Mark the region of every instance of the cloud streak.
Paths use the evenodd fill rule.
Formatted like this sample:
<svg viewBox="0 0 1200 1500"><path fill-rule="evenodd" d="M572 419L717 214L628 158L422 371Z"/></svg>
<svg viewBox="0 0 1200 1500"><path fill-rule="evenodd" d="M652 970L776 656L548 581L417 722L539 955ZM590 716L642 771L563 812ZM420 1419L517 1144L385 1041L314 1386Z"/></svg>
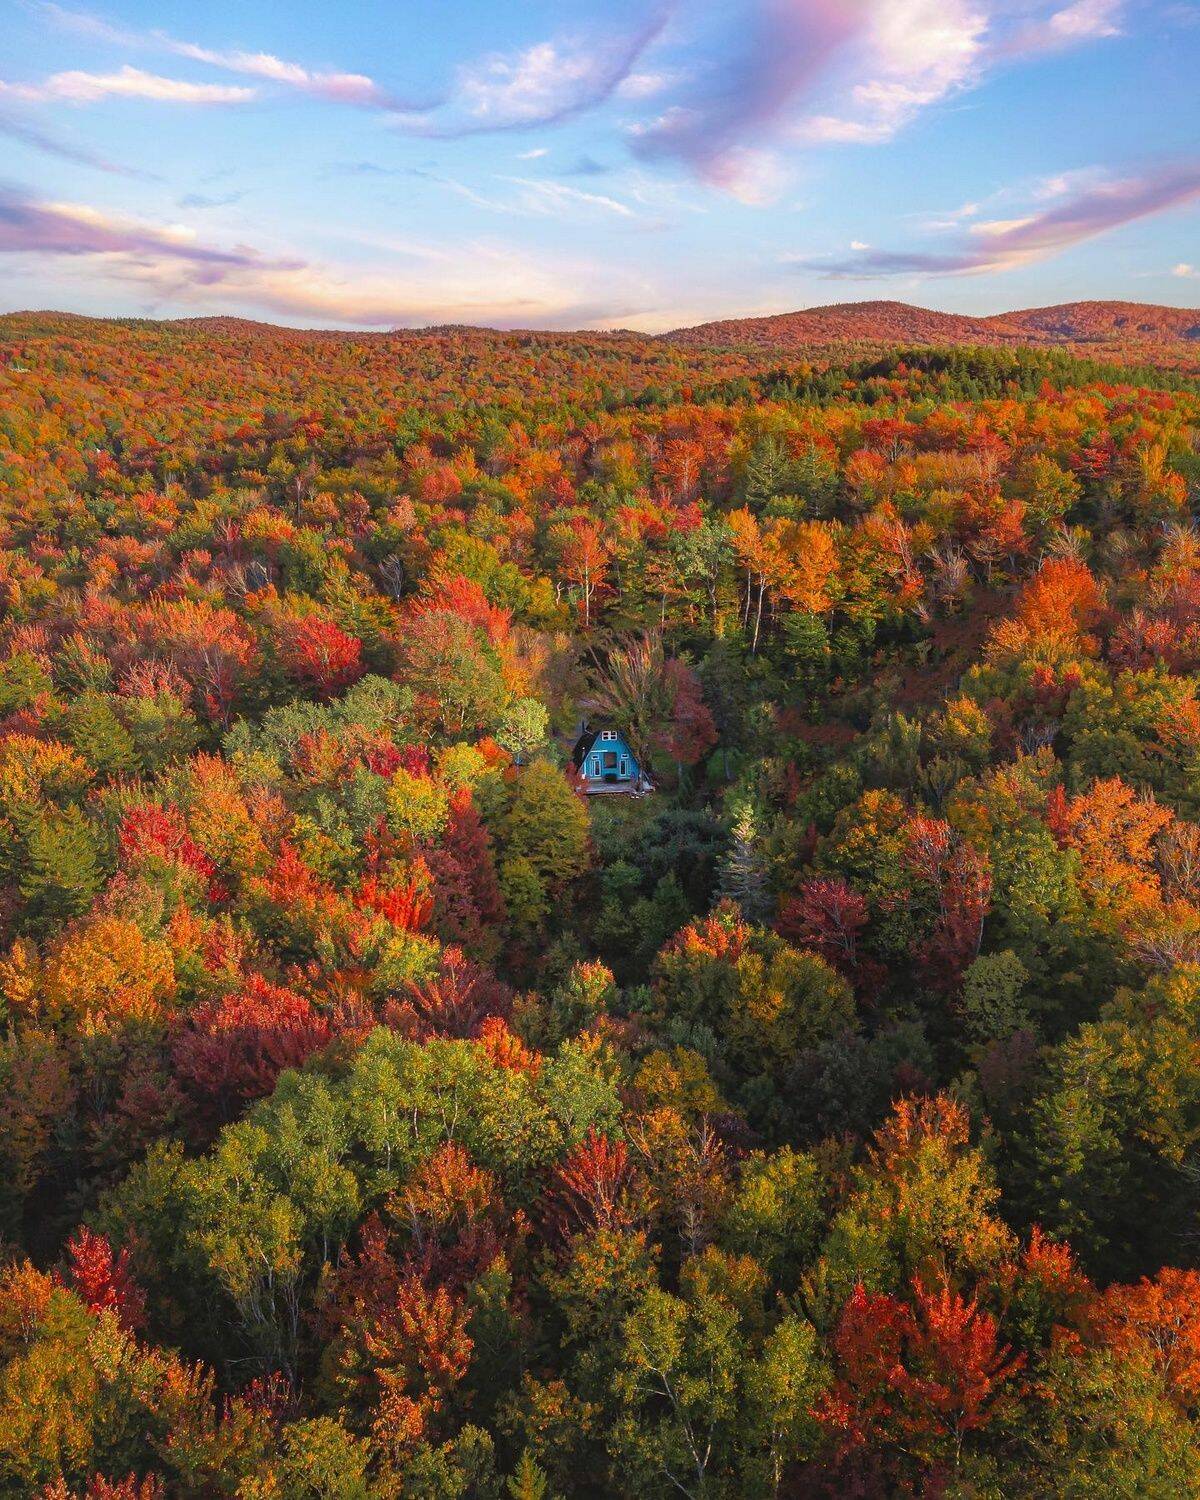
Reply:
<svg viewBox="0 0 1200 1500"><path fill-rule="evenodd" d="M880 145L891 140L921 113L979 84L996 64L1019 56L1062 49L1118 34L1122 0L1078 0L1034 17L999 42L992 34L994 26L1003 35L1006 6L999 0L739 0L726 36L708 47L704 63L696 73L665 77L666 107L658 118L633 127L631 142L634 153L646 161L681 163L706 182L750 201L769 201L782 176L774 153L784 143Z"/></svg>
<svg viewBox="0 0 1200 1500"><path fill-rule="evenodd" d="M476 205L496 212L526 217L565 219L601 215L631 220L639 216L627 204L609 195L589 192L548 179L538 179L506 174L499 175L496 180L514 187L517 191L509 198L493 197L478 191L455 179L430 174L433 180L443 184Z"/></svg>
<svg viewBox="0 0 1200 1500"><path fill-rule="evenodd" d="M176 105L222 105L248 103L257 97L255 90L248 87L198 83L164 77L126 65L112 73L100 74L77 70L64 71L52 75L40 84L19 84L0 82L0 92L27 102L60 102L78 106L94 103L110 97L131 98Z"/></svg>
<svg viewBox="0 0 1200 1500"><path fill-rule="evenodd" d="M543 41L516 53L497 53L460 67L448 98L440 109L401 116L394 123L406 132L430 138L451 139L478 134L550 126L562 123L606 102L628 80L645 50L661 33L668 17L667 8L660 8L638 29L609 39L590 36Z"/></svg>
<svg viewBox="0 0 1200 1500"><path fill-rule="evenodd" d="M111 45L164 52L238 75L250 77L329 102L368 109L394 110L414 107L413 102L404 100L363 73L313 69L270 53L239 49L211 48L172 36L163 31L138 32L119 28L90 13L71 10L54 4L45 4L40 8L59 27Z"/></svg>
<svg viewBox="0 0 1200 1500"><path fill-rule="evenodd" d="M1052 208L1023 217L973 224L957 248L946 252L871 250L842 261L807 260L801 264L829 279L870 279L901 275L944 276L1004 272L1044 258L1138 220L1195 202L1200 196L1200 159L1153 169L1138 176L1106 181L1081 189Z"/></svg>
<svg viewBox="0 0 1200 1500"><path fill-rule="evenodd" d="M335 325L372 328L466 322L505 326L573 327L623 313L621 306L580 301L577 288L595 279L592 268L539 266L526 254L486 244L461 244L451 250L421 246L397 247L391 256L406 263L403 276L394 269L342 273L298 258L267 256L249 246L220 247L203 242L187 231L105 214L88 206L42 201L18 186L0 187L0 256L86 259L96 276L139 286L152 300L225 311L234 308Z"/></svg>
<svg viewBox="0 0 1200 1500"><path fill-rule="evenodd" d="M675 0L662 0L641 27L614 37L597 34L543 41L513 53L494 53L459 66L453 87L445 95L421 100L401 97L364 73L313 69L269 52L207 46L158 30L139 32L118 27L93 14L45 2L40 9L59 27L114 46L159 51L331 103L388 112L401 131L437 139L558 124L604 102L625 86L636 96L660 85L659 77L633 71L645 50L661 34Z"/></svg>
<svg viewBox="0 0 1200 1500"><path fill-rule="evenodd" d="M1027 23L1016 31L1013 36L998 49L1000 55L1016 56L1053 52L1094 40L1109 39L1120 35L1125 0L1076 0L1071 4L1053 12L1045 18Z"/></svg>
<svg viewBox="0 0 1200 1500"><path fill-rule="evenodd" d="M818 143L878 144L888 141L921 112L979 81L984 56L988 14L976 0L874 0L866 23L858 39L856 67L861 79L851 87L844 106L837 113L815 114L802 122L796 134L803 141Z"/></svg>
<svg viewBox="0 0 1200 1500"><path fill-rule="evenodd" d="M358 107L391 110L405 107L399 99L368 76L358 73L312 70L269 53L213 50L194 44L163 38L164 46L177 55L244 76L250 76L283 86L325 101Z"/></svg>
<svg viewBox="0 0 1200 1500"><path fill-rule="evenodd" d="M0 187L0 254L26 254L80 256L119 256L150 263L157 260L177 263L191 270L207 283L220 278L224 271L236 268L295 270L304 264L300 261L268 260L247 247L223 249L199 243L185 230L148 225L139 221L108 215L86 206L38 200L15 186Z"/></svg>
<svg viewBox="0 0 1200 1500"><path fill-rule="evenodd" d="M634 129L632 151L644 161L673 160L684 164L707 182L752 200L769 195L772 164L756 151L760 140L779 126L793 106L812 89L831 59L863 26L869 11L865 0L757 0L745 22L740 42L733 41L719 62L707 67L677 91L668 108L655 120Z"/></svg>
<svg viewBox="0 0 1200 1500"><path fill-rule="evenodd" d="M0 111L0 135L66 162L91 168L110 174L131 177L146 178L150 175L111 161L89 149L63 139L18 115Z"/></svg>

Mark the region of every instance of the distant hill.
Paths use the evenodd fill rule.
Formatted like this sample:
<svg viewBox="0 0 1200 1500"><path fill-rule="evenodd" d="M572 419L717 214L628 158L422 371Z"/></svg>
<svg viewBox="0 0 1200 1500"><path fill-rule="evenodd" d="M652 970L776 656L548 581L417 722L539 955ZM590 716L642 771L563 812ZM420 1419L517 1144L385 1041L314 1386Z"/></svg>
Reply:
<svg viewBox="0 0 1200 1500"><path fill-rule="evenodd" d="M715 321L661 335L665 341L684 347L749 347L787 352L839 344L987 345L1024 344L1076 346L1094 344L1109 348L1136 345L1157 348L1200 344L1200 310L1113 301L1076 302L979 318L940 312L897 301L881 300L830 305L770 316Z"/></svg>
<svg viewBox="0 0 1200 1500"><path fill-rule="evenodd" d="M1012 313L981 321L1017 331L1022 337L1053 342L1119 341L1141 343L1200 342L1200 309L1187 309L1119 301L1082 301Z"/></svg>
<svg viewBox="0 0 1200 1500"><path fill-rule="evenodd" d="M635 343L650 346L657 344L656 336L628 329L567 331L530 328L497 329L485 325L447 324L381 329L353 328L303 328L226 314L160 319L125 317L102 317L52 310L31 310L0 313L0 339L57 337L84 338L109 330L130 330L153 334L183 333L234 345L246 342L277 340L307 342L316 340L349 341L357 343L392 340L509 342L552 341L557 343L613 345Z"/></svg>
<svg viewBox="0 0 1200 1500"><path fill-rule="evenodd" d="M629 330L567 332L532 329L497 330L473 325L444 325L386 330L299 329L225 314L161 320L136 318L101 319L53 310L0 314L0 340L49 337L84 338L105 327L132 330L154 336L174 332L226 342L232 348L264 340L377 342L386 340L525 344L670 347L680 350L725 351L758 360L851 348L870 351L897 346L959 346L966 345L1055 347L1125 362L1132 360L1188 369L1200 368L1200 310L1118 301L1082 301L980 317L941 312L889 299L835 304L774 315L719 320L654 336Z"/></svg>

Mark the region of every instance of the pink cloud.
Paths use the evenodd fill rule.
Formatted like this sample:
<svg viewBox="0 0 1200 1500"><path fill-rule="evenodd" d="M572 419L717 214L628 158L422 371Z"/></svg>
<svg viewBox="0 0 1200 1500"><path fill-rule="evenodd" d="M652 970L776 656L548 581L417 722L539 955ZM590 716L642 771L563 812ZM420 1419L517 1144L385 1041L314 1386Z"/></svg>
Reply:
<svg viewBox="0 0 1200 1500"><path fill-rule="evenodd" d="M364 73L310 68L272 53L236 48L215 48L176 38L161 30L138 32L116 27L91 14L46 3L42 8L60 27L116 45L160 51L334 103L394 113L398 127L410 133L438 139L557 123L604 102L633 77L634 65L664 26L672 0L662 0L643 25L619 36L591 35L540 42L516 53L496 53L460 66L448 97L419 101L401 98Z"/></svg>
<svg viewBox="0 0 1200 1500"><path fill-rule="evenodd" d="M415 245L390 247L389 263L376 270L330 268L297 258L269 257L249 246L220 247L204 243L183 230L113 216L83 205L46 202L12 186L0 188L0 256L92 258L88 276L138 286L152 301L224 311L234 308L339 326L387 327L466 322L503 326L575 327L633 310L626 291L581 301L579 286L600 284L600 268L535 262L527 253L474 242L449 249ZM396 271L397 257L405 267L402 275Z"/></svg>
<svg viewBox="0 0 1200 1500"><path fill-rule="evenodd" d="M643 25L630 32L606 39L591 36L542 41L514 54L495 54L459 67L452 92L438 111L414 112L396 119L397 125L408 132L432 138L446 138L559 124L607 101L630 79L641 56L662 31L669 13L665 6L653 12Z"/></svg>
<svg viewBox="0 0 1200 1500"><path fill-rule="evenodd" d="M920 113L980 84L991 67L1007 58L1071 46L1118 34L1122 0L1077 0L1053 10L1038 4L1034 16L1015 28L1005 22L1012 8L996 0L737 0L725 41L710 45L707 66L665 91L667 106L656 119L633 128L632 149L644 159L680 161L706 181L751 199L766 196L745 188L750 177L781 176L770 152L781 143L808 145L879 145L891 140Z"/></svg>
<svg viewBox="0 0 1200 1500"><path fill-rule="evenodd" d="M852 76L856 78L843 99L835 100L835 112L815 114L800 123L796 136L804 142L872 145L886 143L920 113L978 82L982 73L989 16L982 0L872 0L868 21L856 47Z"/></svg>
<svg viewBox="0 0 1200 1500"><path fill-rule="evenodd" d="M212 50L194 44L164 39L164 43L173 53L239 74L264 79L331 102L371 108L396 109L401 107L401 101L366 75L346 72L313 70L268 53Z"/></svg>
<svg viewBox="0 0 1200 1500"><path fill-rule="evenodd" d="M168 78L126 65L113 73L101 74L72 70L53 74L40 84L17 84L0 82L0 92L28 102L62 102L74 105L84 105L110 97L136 98L161 103L188 105L211 105L245 103L257 97L254 89L238 86L197 83Z"/></svg>
<svg viewBox="0 0 1200 1500"><path fill-rule="evenodd" d="M682 88L660 118L635 130L632 143L635 154L646 160L674 159L683 162L708 182L727 187L738 184L759 140L782 122L790 110L812 87L837 51L860 31L868 16L864 0L758 0L747 20L743 37L726 56Z"/></svg>
<svg viewBox="0 0 1200 1500"><path fill-rule="evenodd" d="M14 187L1 187L0 192L0 254L111 255L152 258L205 269L207 275L224 267L295 268L303 263L296 261L269 261L248 248L219 249L197 242L182 232L109 216L87 207L38 200Z"/></svg>
<svg viewBox="0 0 1200 1500"><path fill-rule="evenodd" d="M1120 36L1124 0L1074 0L1074 2L1039 20L1032 21L1020 28L999 51L1015 55L1054 51L1095 40Z"/></svg>
<svg viewBox="0 0 1200 1500"><path fill-rule="evenodd" d="M1157 168L1135 177L1111 180L1085 187L1050 209L1015 219L973 225L954 250L947 252L868 251L841 262L809 261L806 266L831 278L866 279L906 274L955 275L1005 271L1041 259L1135 221L1196 201L1200 196L1200 164L1199 160Z"/></svg>
<svg viewBox="0 0 1200 1500"><path fill-rule="evenodd" d="M59 159L112 174L130 177L145 177L149 175L111 161L85 147L63 139L18 115L0 112L0 135Z"/></svg>
<svg viewBox="0 0 1200 1500"><path fill-rule="evenodd" d="M312 69L269 53L238 49L211 48L173 37L161 30L139 32L117 27L91 14L48 3L41 7L58 27L114 45L129 48L165 52L229 72L256 78L331 102L361 107L391 110L413 107L364 74L334 70Z"/></svg>

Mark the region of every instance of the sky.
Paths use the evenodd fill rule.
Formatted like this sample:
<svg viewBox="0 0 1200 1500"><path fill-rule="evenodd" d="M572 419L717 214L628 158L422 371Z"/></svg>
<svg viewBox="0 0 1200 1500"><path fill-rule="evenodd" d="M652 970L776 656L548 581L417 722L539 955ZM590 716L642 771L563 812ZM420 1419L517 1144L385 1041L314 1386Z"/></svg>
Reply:
<svg viewBox="0 0 1200 1500"><path fill-rule="evenodd" d="M301 326L369 329L475 322L501 327L666 329L711 319L886 297L974 315L1093 297L1200 306L1200 0L387 0L108 1L101 10L26 0L0 0L0 309L51 308L101 315L165 317L234 314Z"/></svg>

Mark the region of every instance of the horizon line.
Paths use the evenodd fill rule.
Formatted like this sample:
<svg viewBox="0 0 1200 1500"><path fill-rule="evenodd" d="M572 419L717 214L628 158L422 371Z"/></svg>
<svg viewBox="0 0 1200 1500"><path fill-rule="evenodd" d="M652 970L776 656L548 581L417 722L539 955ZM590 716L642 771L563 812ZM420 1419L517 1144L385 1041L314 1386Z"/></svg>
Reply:
<svg viewBox="0 0 1200 1500"><path fill-rule="evenodd" d="M386 337L401 334L426 334L447 330L514 335L525 334L604 337L636 336L640 338L666 340L676 335L738 323L756 323L842 309L896 308L972 323L994 323L1006 318L1071 308L1120 307L1195 314L1200 320L1200 307L1184 303L1146 302L1116 297L1072 299L1066 302L1007 308L988 313L964 313L894 298L856 299L789 307L776 312L729 314L654 332L628 325L602 328L583 326L561 327L441 321L422 324L362 325L289 323L235 312L218 312L160 317L148 314L88 313L66 308L11 308L0 311L0 318L39 317L75 318L100 323L140 323L160 325L209 325L222 322L232 322L296 333L337 334L353 337ZM1063 335L1064 342L1071 342L1070 335Z"/></svg>

